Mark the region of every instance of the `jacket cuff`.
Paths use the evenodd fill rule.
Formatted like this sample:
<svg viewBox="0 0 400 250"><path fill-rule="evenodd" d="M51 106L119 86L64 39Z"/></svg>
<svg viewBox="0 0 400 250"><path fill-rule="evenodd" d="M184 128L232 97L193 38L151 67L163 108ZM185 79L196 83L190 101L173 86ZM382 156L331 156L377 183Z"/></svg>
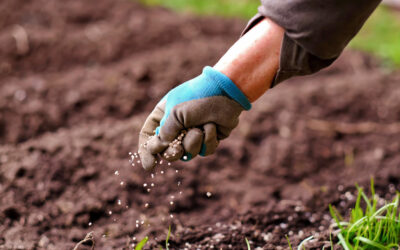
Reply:
<svg viewBox="0 0 400 250"><path fill-rule="evenodd" d="M247 98L244 94L235 84L232 80L224 74L220 72L209 66L206 66L203 70L203 74L214 82L231 98L237 102L246 110L250 110L251 108L251 104Z"/></svg>

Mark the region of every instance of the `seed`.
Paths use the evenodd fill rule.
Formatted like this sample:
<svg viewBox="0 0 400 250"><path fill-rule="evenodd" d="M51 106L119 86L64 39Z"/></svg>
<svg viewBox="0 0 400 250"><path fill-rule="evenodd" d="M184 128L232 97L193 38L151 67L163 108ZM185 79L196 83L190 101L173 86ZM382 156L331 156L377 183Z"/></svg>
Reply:
<svg viewBox="0 0 400 250"><path fill-rule="evenodd" d="M183 156L183 160L187 160L189 158L186 156L187 155Z"/></svg>
<svg viewBox="0 0 400 250"><path fill-rule="evenodd" d="M114 174L118 176L119 175L119 171L115 171L115 173Z"/></svg>
<svg viewBox="0 0 400 250"><path fill-rule="evenodd" d="M92 222L90 222L89 221L88 226L92 226Z"/></svg>
<svg viewBox="0 0 400 250"><path fill-rule="evenodd" d="M170 205L173 205L175 203L172 201L170 201Z"/></svg>
<svg viewBox="0 0 400 250"><path fill-rule="evenodd" d="M118 200L118 205L121 205L121 200Z"/></svg>
<svg viewBox="0 0 400 250"><path fill-rule="evenodd" d="M151 183L151 187L154 187L154 183Z"/></svg>
<svg viewBox="0 0 400 250"><path fill-rule="evenodd" d="M210 192L208 192L206 193L207 197L211 197L212 195L212 193Z"/></svg>
<svg viewBox="0 0 400 250"><path fill-rule="evenodd" d="M110 215L112 215L112 211L110 209L109 214Z"/></svg>
<svg viewBox="0 0 400 250"><path fill-rule="evenodd" d="M164 171L160 171L161 174L164 174Z"/></svg>
<svg viewBox="0 0 400 250"><path fill-rule="evenodd" d="M122 182L121 180L120 185L123 186L124 184L123 180Z"/></svg>
<svg viewBox="0 0 400 250"><path fill-rule="evenodd" d="M144 182L143 187L147 187L147 183L145 183Z"/></svg>
<svg viewBox="0 0 400 250"><path fill-rule="evenodd" d="M149 203L146 203L145 205L146 209L149 205Z"/></svg>

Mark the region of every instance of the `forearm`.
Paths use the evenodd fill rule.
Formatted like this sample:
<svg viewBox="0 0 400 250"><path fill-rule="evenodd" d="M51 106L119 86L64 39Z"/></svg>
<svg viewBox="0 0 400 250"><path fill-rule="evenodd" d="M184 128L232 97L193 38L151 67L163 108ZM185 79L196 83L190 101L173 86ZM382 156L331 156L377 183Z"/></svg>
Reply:
<svg viewBox="0 0 400 250"><path fill-rule="evenodd" d="M266 17L265 19L261 21L235 43L217 63L214 68L229 77L247 97L252 103L268 90L279 67L280 50L284 32L282 28Z"/></svg>

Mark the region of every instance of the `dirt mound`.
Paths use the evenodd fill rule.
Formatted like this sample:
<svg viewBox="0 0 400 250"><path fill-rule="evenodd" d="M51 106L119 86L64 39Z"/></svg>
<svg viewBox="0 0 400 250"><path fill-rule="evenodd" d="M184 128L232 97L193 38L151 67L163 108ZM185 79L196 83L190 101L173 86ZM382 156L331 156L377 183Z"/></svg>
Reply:
<svg viewBox="0 0 400 250"><path fill-rule="evenodd" d="M400 74L382 71L374 60L360 53L347 52L330 68L314 76L293 79L276 87L254 104L253 110L242 115L240 125L212 157L196 159L188 163L162 164L152 176L138 167L137 159L130 165L128 152L136 152L137 134L146 116L161 97L172 87L199 74L203 66L212 65L238 36L245 21L181 16L159 8L149 9L129 1L25 1L0 2L0 147L0 249L71 249L92 230L98 249L129 249L147 234L150 238L148 249L164 244L168 226L172 225L171 249L209 249L213 247L225 249L244 249L246 237L253 248L274 249L287 248L286 234L294 245L312 234L316 240L309 245L319 250L328 238L330 221L327 206L331 202L344 212L353 203L354 183L367 184L371 175L375 177L379 195L390 198L394 187L400 189L399 159L400 139Z"/></svg>

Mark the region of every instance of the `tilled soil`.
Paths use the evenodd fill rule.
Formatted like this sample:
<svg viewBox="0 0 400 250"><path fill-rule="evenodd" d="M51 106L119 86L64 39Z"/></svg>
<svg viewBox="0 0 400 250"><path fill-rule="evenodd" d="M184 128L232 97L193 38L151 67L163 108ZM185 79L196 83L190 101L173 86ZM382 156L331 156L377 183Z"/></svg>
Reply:
<svg viewBox="0 0 400 250"><path fill-rule="evenodd" d="M273 89L253 105L253 110L242 115L240 123L230 138L222 142L217 153L211 157L195 159L187 163L162 164L152 176L141 169L136 158L132 167L128 153L137 151L137 135L146 116L162 96L172 87L199 74L203 66L212 65L237 38L245 24L243 20L230 20L215 18L198 18L177 14L158 8L146 8L134 2L118 0L62 1L0 1L0 249L71 249L92 230L95 240L95 249L131 249L142 237L149 236L148 250L164 244L169 225L173 228L169 249L246 249L245 237L254 249L288 249L286 234L294 246L312 234L315 238L306 247L318 250L329 241L330 218L327 204L334 204L343 213L354 203L355 182L367 187L372 175L375 179L377 191L384 198L391 198L395 189L400 190L399 152L400 146L400 74L386 72L374 59L356 52L346 52L333 66L313 76L293 79Z"/></svg>

